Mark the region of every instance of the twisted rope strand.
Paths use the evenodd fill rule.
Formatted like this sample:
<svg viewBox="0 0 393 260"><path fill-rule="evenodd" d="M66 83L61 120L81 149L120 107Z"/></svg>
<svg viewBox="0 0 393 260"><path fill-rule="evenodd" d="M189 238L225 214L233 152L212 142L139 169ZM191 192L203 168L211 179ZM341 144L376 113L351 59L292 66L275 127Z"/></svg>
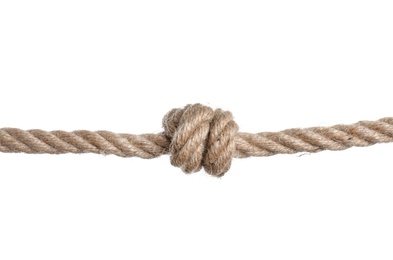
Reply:
<svg viewBox="0 0 393 260"><path fill-rule="evenodd" d="M22 130L15 128L2 128L0 131L0 152L16 153L45 154L83 153L112 154L123 157L138 157L146 159L154 158L167 153L169 141L163 134L144 134L140 135L124 134L118 134L107 131L94 131L80 130L71 132L61 131L47 131L32 129L34 130Z"/></svg>
<svg viewBox="0 0 393 260"><path fill-rule="evenodd" d="M0 128L0 152L9 153L25 153L34 154L45 153L49 154L82 153L112 154L123 157L138 157L148 159L153 158L166 154L171 154L171 163L187 173L198 171L203 167L210 175L221 176L230 169L232 157L243 158L254 156L269 156L277 154L291 154L301 152L313 153L325 150L343 150L354 146L363 147L379 143L393 142L393 118L389 117L380 119L376 121L362 121L349 125L338 125L327 127L294 128L276 132L263 132L254 134L238 132L238 126L233 120L231 113L220 109L214 110L200 104L195 104L179 109L174 109L165 115L163 122L164 132L157 134L143 134L139 135L114 133L107 131L93 131L81 130L70 132L62 131L22 130L15 128Z"/></svg>
<svg viewBox="0 0 393 260"><path fill-rule="evenodd" d="M277 154L291 154L301 152L308 152L313 153L325 150L331 150L335 151L347 149L351 147L363 147L372 145L378 143L384 143L393 142L393 118L389 117L374 121L361 121L357 123L349 125L338 125L327 127L294 128L276 132L264 132L255 134L245 133L238 133L236 139L236 152L235 157L242 158L253 156L269 156Z"/></svg>

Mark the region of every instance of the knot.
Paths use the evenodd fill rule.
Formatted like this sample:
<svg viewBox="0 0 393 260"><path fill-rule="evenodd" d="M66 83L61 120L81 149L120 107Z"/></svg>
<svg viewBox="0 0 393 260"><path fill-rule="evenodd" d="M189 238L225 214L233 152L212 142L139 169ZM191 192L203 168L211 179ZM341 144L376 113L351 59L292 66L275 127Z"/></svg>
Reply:
<svg viewBox="0 0 393 260"><path fill-rule="evenodd" d="M171 164L182 169L186 173L198 172L203 166L207 173L218 177L223 175L230 169L232 158L236 150L235 141L235 136L238 130L238 126L234 121L231 113L220 109L213 110L212 108L199 104L192 104L180 109L173 109L164 116L163 121L163 126L165 130L165 135L169 138L170 142L169 148Z"/></svg>

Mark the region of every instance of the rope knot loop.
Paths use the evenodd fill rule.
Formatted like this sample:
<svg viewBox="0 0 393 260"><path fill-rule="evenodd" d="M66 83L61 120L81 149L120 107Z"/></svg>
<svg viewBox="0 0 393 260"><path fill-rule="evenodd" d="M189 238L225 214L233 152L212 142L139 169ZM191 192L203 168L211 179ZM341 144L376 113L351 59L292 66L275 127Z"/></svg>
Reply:
<svg viewBox="0 0 393 260"><path fill-rule="evenodd" d="M238 126L235 122L230 112L219 109L213 110L212 108L199 104L192 104L181 108L173 109L164 116L163 121L164 133L170 141L169 149L171 164L182 169L186 173L197 172L203 167L207 173L218 177L223 175L229 170L236 147L235 142L235 137L238 131Z"/></svg>

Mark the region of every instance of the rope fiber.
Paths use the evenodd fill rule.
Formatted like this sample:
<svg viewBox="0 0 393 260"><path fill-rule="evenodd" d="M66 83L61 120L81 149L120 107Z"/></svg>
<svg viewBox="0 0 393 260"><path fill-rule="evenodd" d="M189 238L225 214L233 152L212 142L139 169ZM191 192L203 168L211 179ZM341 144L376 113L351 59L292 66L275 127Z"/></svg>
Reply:
<svg viewBox="0 0 393 260"><path fill-rule="evenodd" d="M362 121L349 125L338 125L327 127L294 128L276 132L263 132L254 134L238 132L238 126L234 121L231 113L220 109L213 110L212 108L199 104L192 104L179 109L173 109L164 116L162 124L165 131L158 134L143 134L139 135L114 133L107 131L93 131L81 130L70 132L62 131L24 130L13 128L0 128L0 152L9 153L51 154L82 153L112 154L123 157L138 157L148 159L157 157L166 154L170 154L171 164L180 168L187 173L197 172L203 167L208 174L219 177L223 175L230 169L232 158L244 158L252 156L269 156L277 154L290 154L302 152L314 153L325 150L343 150L354 146L363 147L379 143L393 142L393 118L389 117L380 119L376 121Z"/></svg>

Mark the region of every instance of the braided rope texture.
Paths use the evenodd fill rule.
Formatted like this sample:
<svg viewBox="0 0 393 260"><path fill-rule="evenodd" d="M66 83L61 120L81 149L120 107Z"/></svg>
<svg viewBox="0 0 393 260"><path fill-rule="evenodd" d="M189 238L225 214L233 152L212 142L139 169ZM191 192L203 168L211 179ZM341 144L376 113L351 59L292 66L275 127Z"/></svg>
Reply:
<svg viewBox="0 0 393 260"><path fill-rule="evenodd" d="M276 132L263 132L254 134L238 132L238 126L235 122L230 112L212 108L199 104L194 104L177 109L173 109L165 115L162 122L164 131L158 134L143 134L139 135L114 133L107 131L93 131L81 130L70 132L63 131L23 130L15 128L0 128L0 152L9 153L51 154L82 153L112 154L123 157L138 157L148 159L153 158L166 154L170 154L171 164L180 168L187 173L192 173L204 168L207 173L219 177L223 175L230 169L232 158L244 158L252 156L269 156L277 154L291 154L301 152L313 153L325 150L343 150L354 146L363 147L379 143L393 142L393 118L389 117L380 119L376 121L362 121L349 125L338 125L327 127L294 128Z"/></svg>

